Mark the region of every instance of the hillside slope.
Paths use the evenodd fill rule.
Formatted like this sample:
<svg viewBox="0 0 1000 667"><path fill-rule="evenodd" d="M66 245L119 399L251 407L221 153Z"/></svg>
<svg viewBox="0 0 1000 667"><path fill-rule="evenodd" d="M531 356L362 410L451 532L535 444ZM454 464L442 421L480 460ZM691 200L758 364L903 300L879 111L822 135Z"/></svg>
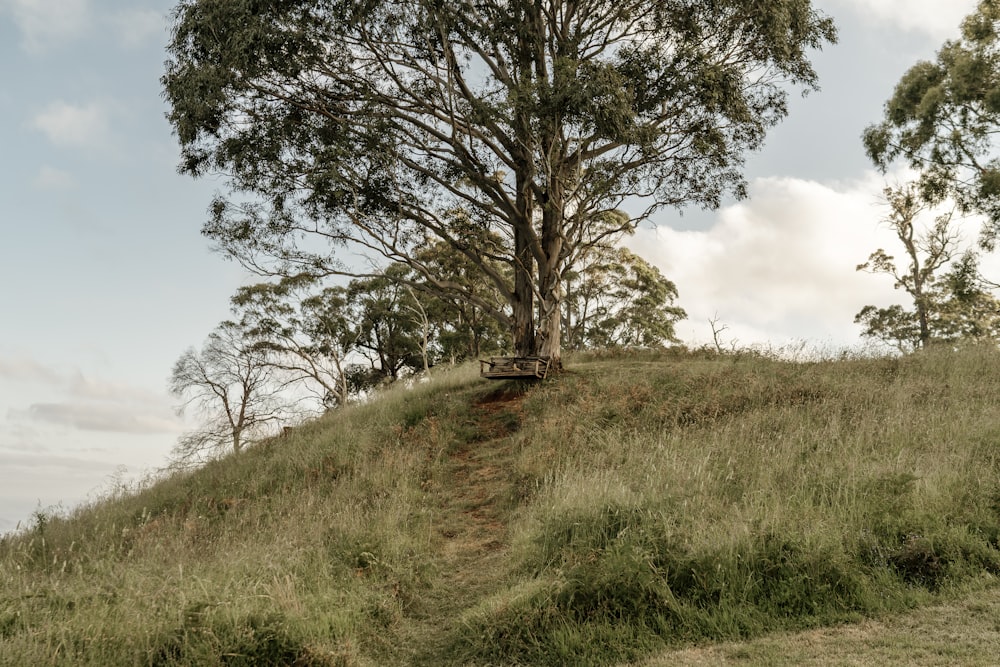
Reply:
<svg viewBox="0 0 1000 667"><path fill-rule="evenodd" d="M608 664L653 660L665 650L857 621L948 600L991 584L1000 564L1000 352L978 348L891 359L790 363L753 356L639 355L578 358L556 379L533 385L482 382L471 367L440 373L428 384L391 390L374 403L341 410L237 456L83 508L65 518L40 515L28 532L0 540L0 665L395 665Z"/></svg>

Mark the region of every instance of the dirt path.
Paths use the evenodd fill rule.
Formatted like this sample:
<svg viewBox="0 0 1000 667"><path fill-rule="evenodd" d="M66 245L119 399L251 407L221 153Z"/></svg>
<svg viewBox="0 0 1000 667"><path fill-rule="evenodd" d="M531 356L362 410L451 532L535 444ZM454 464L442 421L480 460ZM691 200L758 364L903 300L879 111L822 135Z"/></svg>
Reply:
<svg viewBox="0 0 1000 667"><path fill-rule="evenodd" d="M411 654L412 664L433 664L433 657L448 639L452 627L470 600L480 600L502 584L504 564L508 547L507 523L511 506L511 436L520 426L523 395L503 387L489 394L473 405L474 434L443 455L435 483L428 491L437 507L440 519L436 530L441 540L440 561L440 577L426 594L424 605L425 615L416 620L405 634L419 644Z"/></svg>

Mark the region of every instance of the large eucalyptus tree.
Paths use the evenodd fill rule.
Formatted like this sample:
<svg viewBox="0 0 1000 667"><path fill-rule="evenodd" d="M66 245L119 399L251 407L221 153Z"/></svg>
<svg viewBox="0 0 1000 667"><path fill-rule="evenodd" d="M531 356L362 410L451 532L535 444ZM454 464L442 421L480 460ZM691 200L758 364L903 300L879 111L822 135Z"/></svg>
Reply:
<svg viewBox="0 0 1000 667"><path fill-rule="evenodd" d="M516 354L560 356L562 279L588 247L637 224L660 207L718 206L725 193L744 196L743 155L762 145L766 131L785 115L788 90L817 86L807 52L835 39L833 22L802 0L183 0L177 5L163 86L182 151L182 172L227 174L230 193L215 200L204 232L224 251L263 274L365 274L370 264L352 259L359 251L374 260L407 262L432 288L468 299L512 330ZM478 266L503 295L508 307L501 310L419 262L419 248L444 241Z"/></svg>

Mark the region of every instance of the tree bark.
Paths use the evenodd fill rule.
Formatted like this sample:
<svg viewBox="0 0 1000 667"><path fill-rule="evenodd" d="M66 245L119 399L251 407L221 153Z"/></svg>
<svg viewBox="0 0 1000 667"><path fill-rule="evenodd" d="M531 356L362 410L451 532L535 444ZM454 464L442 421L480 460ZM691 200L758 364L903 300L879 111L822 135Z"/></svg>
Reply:
<svg viewBox="0 0 1000 667"><path fill-rule="evenodd" d="M553 366L557 369L561 368L561 323L560 319L561 297L557 291L552 291L549 298L541 300L540 334L541 342L539 349L539 356L549 357Z"/></svg>
<svg viewBox="0 0 1000 667"><path fill-rule="evenodd" d="M538 354L549 358L555 369L561 368L561 333L563 296L562 291L561 264L562 241L556 230L560 228L563 217L563 213L561 197L557 196L548 202L543 217L542 244L545 261L539 268L539 315Z"/></svg>
<svg viewBox="0 0 1000 667"><path fill-rule="evenodd" d="M517 154L513 156L515 164L515 213L512 221L514 248L513 262L514 288L512 301L513 343L515 355L523 357L538 355L535 327L534 298L535 259L532 246L535 234L533 228L535 209L535 198L533 192L535 139L532 127L532 112L521 103L516 108L512 124L518 147ZM517 60L517 84L526 85L533 80L533 64L535 59L533 34L526 30L518 31L516 48ZM530 1L517 5L521 26L527 26L531 20L534 8Z"/></svg>
<svg viewBox="0 0 1000 667"><path fill-rule="evenodd" d="M533 292L534 260L530 251L529 230L524 230L520 225L514 229L515 242L514 287L512 306L514 351L516 356L533 356L537 354L534 324L534 296Z"/></svg>

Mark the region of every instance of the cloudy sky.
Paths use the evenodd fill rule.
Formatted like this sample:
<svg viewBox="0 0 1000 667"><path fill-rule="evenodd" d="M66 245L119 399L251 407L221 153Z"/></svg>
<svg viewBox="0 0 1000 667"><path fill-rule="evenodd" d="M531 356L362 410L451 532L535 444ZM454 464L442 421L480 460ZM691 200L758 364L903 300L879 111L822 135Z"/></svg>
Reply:
<svg viewBox="0 0 1000 667"><path fill-rule="evenodd" d="M161 466L183 427L164 388L173 362L186 347L197 344L228 312L228 298L246 276L211 251L199 232L210 197L223 184L176 175L177 152L159 90L171 0L0 0L0 369L0 532L12 528L39 507L72 506L123 480ZM678 331L693 344L711 339L710 317L727 326L723 340L744 345L808 340L813 346L840 347L859 343L853 316L865 303L888 304L897 298L886 278L854 273L854 267L891 240L879 223L878 195L885 181L866 162L859 138L863 128L876 120L898 77L918 59L929 59L975 4L974 0L813 0L840 26L840 43L814 55L823 91L792 100L790 117L771 134L765 150L749 159L750 198L715 212L664 213L636 235L631 245L676 282L689 318Z"/></svg>

